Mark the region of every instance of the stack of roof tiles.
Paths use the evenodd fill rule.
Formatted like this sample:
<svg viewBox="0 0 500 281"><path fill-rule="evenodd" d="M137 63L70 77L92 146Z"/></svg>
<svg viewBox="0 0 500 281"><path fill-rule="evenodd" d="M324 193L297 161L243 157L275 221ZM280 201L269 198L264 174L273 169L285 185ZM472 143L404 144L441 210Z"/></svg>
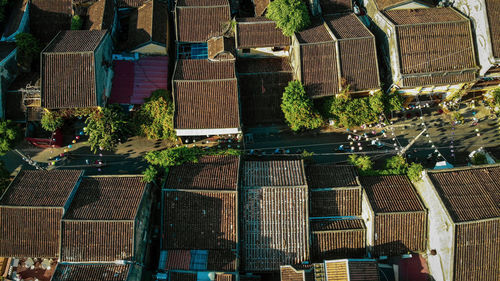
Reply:
<svg viewBox="0 0 500 281"><path fill-rule="evenodd" d="M237 270L236 253L238 239L237 228L237 196L239 157L235 156L204 156L196 163L188 163L172 168L169 173L163 192L164 219L163 223L164 239L163 247L167 252L165 269L224 271L232 272ZM208 252L204 258L197 258L204 252Z"/></svg>
<svg viewBox="0 0 500 281"><path fill-rule="evenodd" d="M244 270L252 272L273 271L278 270L280 265L287 264L298 264L309 259L309 245L307 187L302 160L272 160L270 161L246 161L243 168L242 213L242 233L243 237L242 250L242 263Z"/></svg>
<svg viewBox="0 0 500 281"><path fill-rule="evenodd" d="M250 18L237 18L237 34L236 38L237 48L242 49L269 47L276 47L289 46L291 42L290 38L284 35L281 30L277 28L275 22L264 17L254 17Z"/></svg>
<svg viewBox="0 0 500 281"><path fill-rule="evenodd" d="M225 31L231 18L230 13L230 6L228 0L178 0L176 6L175 14L176 34L178 42L205 42L212 37L221 36Z"/></svg>
<svg viewBox="0 0 500 281"><path fill-rule="evenodd" d="M494 167L455 170L427 173L436 191L439 198L455 226L453 236L449 238L454 242L452 251L454 255L454 261L453 276L455 280L496 280L500 271L500 266L498 262L500 258L500 241L497 236L500 229L500 167Z"/></svg>
<svg viewBox="0 0 500 281"><path fill-rule="evenodd" d="M407 176L401 175L392 175L390 176L366 176L360 177L361 183L366 192L366 196L374 219L365 223L369 224L373 224L374 230L373 236L374 244L374 255L397 255L413 251L418 252L426 250L426 238L427 212L413 186Z"/></svg>
<svg viewBox="0 0 500 281"><path fill-rule="evenodd" d="M362 220L352 218L361 216L361 200L362 192L356 174L354 167L350 166L326 165L309 165L307 171L308 184L310 189L311 203L311 221L312 245L312 253L314 261L319 261L336 258L345 258L362 257L365 255L366 235L365 227Z"/></svg>
<svg viewBox="0 0 500 281"><path fill-rule="evenodd" d="M60 32L42 52L42 61L41 90L42 106L49 109L58 108L87 107L99 106L97 85L96 76L97 78L96 68L102 68L96 62L95 52L106 36L106 30L73 30Z"/></svg>
<svg viewBox="0 0 500 281"><path fill-rule="evenodd" d="M344 14L340 15L332 15L325 18L325 22L316 21L307 29L295 34L300 49L300 76L307 93L312 97L320 97L338 94L341 89L350 84L350 90L356 92L374 90L380 88L374 36L369 31L354 14Z"/></svg>
<svg viewBox="0 0 500 281"><path fill-rule="evenodd" d="M0 256L7 257L35 257L54 258L59 257L61 229L61 221L67 202L83 172L77 170L41 171L34 171L26 170L19 173L9 187L0 200L0 246Z"/></svg>
<svg viewBox="0 0 500 281"><path fill-rule="evenodd" d="M416 9L412 10L400 9L385 11L384 14L395 27L401 77L400 86L405 87L411 87L433 85L443 85L475 81L477 69L470 20L452 8L429 8L427 9Z"/></svg>
<svg viewBox="0 0 500 281"><path fill-rule="evenodd" d="M284 119L281 107L281 100L284 89L293 78L292 68L286 59L275 57L267 58L239 58L237 61L237 69L239 80L241 102L244 106L242 108L242 116L244 124L250 126L261 124L281 124Z"/></svg>
<svg viewBox="0 0 500 281"><path fill-rule="evenodd" d="M174 127L177 129L204 129L227 128L240 128L240 119L238 93L238 85L236 77L234 61L219 61L215 62L206 60L177 60L173 81L173 89L175 105Z"/></svg>

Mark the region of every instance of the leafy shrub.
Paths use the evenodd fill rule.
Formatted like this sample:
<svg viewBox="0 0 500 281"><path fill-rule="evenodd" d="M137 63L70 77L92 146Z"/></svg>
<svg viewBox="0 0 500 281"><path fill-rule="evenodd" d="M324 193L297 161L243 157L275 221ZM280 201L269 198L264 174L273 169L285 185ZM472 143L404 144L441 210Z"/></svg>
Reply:
<svg viewBox="0 0 500 281"><path fill-rule="evenodd" d="M162 139L175 140L176 135L173 125L174 106L169 93L167 90L157 90L152 93L152 95L141 107L134 117L134 122L136 129L138 135L144 136L150 139Z"/></svg>
<svg viewBox="0 0 500 281"><path fill-rule="evenodd" d="M389 112L402 110L401 109L403 105L403 97L400 95L396 93L392 93L387 96L387 99L385 112L389 113Z"/></svg>
<svg viewBox="0 0 500 281"><path fill-rule="evenodd" d="M350 154L349 157L348 162L353 165L361 171L367 171L372 169L373 165L373 163L369 156L359 156L354 154Z"/></svg>
<svg viewBox="0 0 500 281"><path fill-rule="evenodd" d="M72 17L71 24L71 30L78 30L82 29L83 23L83 21L80 16L76 15Z"/></svg>
<svg viewBox="0 0 500 281"><path fill-rule="evenodd" d="M285 36L292 36L294 33L302 30L309 26L311 22L306 4L301 0L275 0L269 4L267 8L266 17L275 21L278 28L280 28Z"/></svg>
<svg viewBox="0 0 500 281"><path fill-rule="evenodd" d="M16 43L18 48L17 58L20 63L26 65L32 59L37 59L41 51L41 46L37 39L32 35L28 33L20 33L15 36Z"/></svg>
<svg viewBox="0 0 500 281"><path fill-rule="evenodd" d="M477 165L487 164L487 160L485 154L477 152L477 153L474 154L471 160L472 164Z"/></svg>
<svg viewBox="0 0 500 281"><path fill-rule="evenodd" d="M64 119L57 113L47 110L46 109L41 119L41 124L43 129L49 131L49 132L53 132L64 125Z"/></svg>
<svg viewBox="0 0 500 281"><path fill-rule="evenodd" d="M129 125L125 115L119 105L113 105L96 111L95 111L90 114L85 121L87 126L84 133L89 136L89 143L93 152L100 150L114 150L116 146L121 140L125 140L130 132Z"/></svg>
<svg viewBox="0 0 500 281"><path fill-rule="evenodd" d="M304 129L315 129L320 127L324 123L321 117L313 107L313 103L306 93L300 81L290 81L283 94L281 108L288 124L293 131L298 131Z"/></svg>
<svg viewBox="0 0 500 281"><path fill-rule="evenodd" d="M19 129L17 127L12 121L8 120L4 121L0 121L0 155L4 154L11 149L15 142L19 139L20 135Z"/></svg>
<svg viewBox="0 0 500 281"><path fill-rule="evenodd" d="M386 168L389 170L393 170L391 171L395 174L402 174L406 172L408 167L408 165L405 160L403 156L397 155L387 159L386 164Z"/></svg>
<svg viewBox="0 0 500 281"><path fill-rule="evenodd" d="M424 170L422 165L417 163L413 163L408 167L407 174L407 175L411 181L416 182L420 181L422 177L422 171Z"/></svg>

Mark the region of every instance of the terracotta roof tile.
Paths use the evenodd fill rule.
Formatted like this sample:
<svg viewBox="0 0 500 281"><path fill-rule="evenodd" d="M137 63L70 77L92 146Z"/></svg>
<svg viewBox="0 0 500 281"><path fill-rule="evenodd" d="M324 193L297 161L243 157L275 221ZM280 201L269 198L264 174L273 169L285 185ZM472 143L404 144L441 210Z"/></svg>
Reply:
<svg viewBox="0 0 500 281"><path fill-rule="evenodd" d="M344 14L326 16L324 20L337 39L347 39L367 37L374 38L371 32L366 27L359 19L356 15L352 13Z"/></svg>
<svg viewBox="0 0 500 281"><path fill-rule="evenodd" d="M404 254L410 252L422 252L426 250L427 236L427 212L423 211L419 212L387 213L376 213L373 223L374 227L374 233L376 238L374 244L373 251L376 256L383 255L392 256ZM401 191L399 192L403 193L406 191Z"/></svg>
<svg viewBox="0 0 500 281"><path fill-rule="evenodd" d="M215 60L219 61L226 60L234 60L235 58L234 53L235 55L235 44L233 36L232 38L222 36L220 37L213 37L207 41L208 52L208 56L209 60Z"/></svg>
<svg viewBox="0 0 500 281"><path fill-rule="evenodd" d="M172 281L197 281L197 275L196 273L192 273L178 272L172 271L174 272L169 272L169 280Z"/></svg>
<svg viewBox="0 0 500 281"><path fill-rule="evenodd" d="M182 249L229 250L236 249L237 237L236 204L237 196L236 192L204 191L189 192L185 191L163 191L164 203L164 240L166 249Z"/></svg>
<svg viewBox="0 0 500 281"><path fill-rule="evenodd" d="M342 165L308 165L306 168L306 173L308 181L309 188L323 188L346 187L352 187L359 186L357 179L356 169L352 166Z"/></svg>
<svg viewBox="0 0 500 281"><path fill-rule="evenodd" d="M420 200L415 190L415 189L406 175L391 175L389 176L366 176L360 177L361 184L366 191L369 200L375 213L400 212L411 212L426 211Z"/></svg>
<svg viewBox="0 0 500 281"><path fill-rule="evenodd" d="M466 18L460 15L457 11L452 8L432 8L428 9L398 9L382 12L396 25L403 25L424 24L441 23L445 22L464 21L469 22Z"/></svg>
<svg viewBox="0 0 500 281"><path fill-rule="evenodd" d="M331 261L326 261L326 271L327 279L332 280L376 280L376 281L380 280L378 266L376 260L370 261L364 261L342 260L333 260Z"/></svg>
<svg viewBox="0 0 500 281"><path fill-rule="evenodd" d="M62 30L68 30L70 29L72 13L72 0L32 0L30 8L30 32L43 43L47 43L54 38L57 33ZM50 17L50 21L46 20Z"/></svg>
<svg viewBox="0 0 500 281"><path fill-rule="evenodd" d="M226 250L209 250L208 255L207 266L207 270L214 271L220 271L233 272L237 270L237 260L236 249L228 249Z"/></svg>
<svg viewBox="0 0 500 281"><path fill-rule="evenodd" d="M500 167L492 167L488 168L478 168L432 173L428 173L431 180L452 218L456 222L472 221L490 218L500 217Z"/></svg>
<svg viewBox="0 0 500 281"><path fill-rule="evenodd" d="M235 276L236 275L230 274L217 273L215 277L215 281L234 281L236 279Z"/></svg>
<svg viewBox="0 0 500 281"><path fill-rule="evenodd" d="M462 73L458 72L456 73L442 72L429 75L428 74L416 76L404 76L400 82L402 87L413 87L428 86L447 85L462 82L471 82L475 81L477 77L477 73L474 71L468 71Z"/></svg>
<svg viewBox="0 0 500 281"><path fill-rule="evenodd" d="M111 29L113 25L115 13L115 4L114 0L99 0L90 6L87 11L88 17L86 22L85 29L94 30L100 30Z"/></svg>
<svg viewBox="0 0 500 281"><path fill-rule="evenodd" d="M311 221L312 239L312 254L315 261L321 262L324 260L328 260L338 258L357 258L364 257L366 253L366 239L365 237L366 233L363 222L360 218L355 220L323 221Z"/></svg>
<svg viewBox="0 0 500 281"><path fill-rule="evenodd" d="M92 221L62 220L61 251L61 260L71 262L85 262L90 261L113 262L116 260L123 260L132 259L134 254L134 221Z"/></svg>
<svg viewBox="0 0 500 281"><path fill-rule="evenodd" d="M339 73L337 61L336 46L335 42L328 42L328 43L304 45L300 46L301 58L301 70L302 74L301 79L306 92L309 96L314 98L334 95L340 92L340 88Z"/></svg>
<svg viewBox="0 0 500 281"><path fill-rule="evenodd" d="M177 61L174 76L174 81L183 80L210 80L227 79L236 78L235 71L235 61L229 61L215 62L207 60L189 60L181 59Z"/></svg>
<svg viewBox="0 0 500 281"><path fill-rule="evenodd" d="M353 10L353 7L352 0L320 0L319 2L321 9L323 15L340 13Z"/></svg>
<svg viewBox="0 0 500 281"><path fill-rule="evenodd" d="M342 219L340 220L311 220L310 227L312 232L319 231L333 231L344 230L361 229L365 229L365 227L362 219Z"/></svg>
<svg viewBox="0 0 500 281"><path fill-rule="evenodd" d="M15 178L0 200L0 205L11 206L55 207L63 207L66 203L70 195L83 172L80 170L56 170L52 171L30 170L23 170Z"/></svg>
<svg viewBox="0 0 500 281"><path fill-rule="evenodd" d="M496 58L500 58L500 2L496 0L485 0L486 6L487 16L489 25L489 29L492 43L493 56Z"/></svg>
<svg viewBox="0 0 500 281"><path fill-rule="evenodd" d="M254 3L254 7L255 15L258 16L262 16L264 15L268 5L269 5L270 1L271 0L254 0L253 3Z"/></svg>
<svg viewBox="0 0 500 281"><path fill-rule="evenodd" d="M241 49L245 48L268 47L290 46L291 42L290 38L284 35L281 30L277 28L275 22L264 17L258 17L251 20L247 20L244 18L237 19L237 48Z"/></svg>
<svg viewBox="0 0 500 281"><path fill-rule="evenodd" d="M314 279L314 273L312 269L305 270L303 269L297 269L289 265L284 265L280 266L280 273L281 281L313 281Z"/></svg>
<svg viewBox="0 0 500 281"><path fill-rule="evenodd" d="M153 41L162 44L166 44L167 42L168 11L167 4L158 0L152 0L139 7L137 10L132 13L129 19L129 30L127 42L127 48L132 49L136 48L143 44Z"/></svg>
<svg viewBox="0 0 500 281"><path fill-rule="evenodd" d="M188 163L170 168L165 186L168 189L195 189L218 190L236 190L238 185L239 156L204 156L196 163Z"/></svg>
<svg viewBox="0 0 500 281"><path fill-rule="evenodd" d="M309 259L309 241L307 209L307 187L275 187L253 188L244 188L242 198L242 233L243 241L241 251L243 267L245 271L274 271L279 269L280 265L287 264L298 264Z"/></svg>
<svg viewBox="0 0 500 281"><path fill-rule="evenodd" d="M117 0L118 7L122 8L129 7L134 7L136 8L141 6L146 2L150 0Z"/></svg>
<svg viewBox="0 0 500 281"><path fill-rule="evenodd" d="M344 189L322 190L316 190L312 189L310 193L311 199L311 217L345 216L361 216L361 187L353 187L355 188Z"/></svg>
<svg viewBox="0 0 500 281"><path fill-rule="evenodd" d="M197 82L191 81L174 81L174 97L176 104L176 109L174 119L174 127L177 129L203 129L226 128L240 128L238 92L238 86L235 78L230 80L214 81L201 81Z"/></svg>
<svg viewBox="0 0 500 281"><path fill-rule="evenodd" d="M275 186L303 186L307 185L304 172L303 164L303 160L272 160L268 161L245 161L243 165L243 186L250 187L260 187L264 186L268 187Z"/></svg>
<svg viewBox="0 0 500 281"><path fill-rule="evenodd" d="M204 1L186 1L178 1L176 8L176 25L177 41L186 42L205 42L212 37L222 35L226 24L231 20L229 2L221 0L215 1L210 0Z"/></svg>
<svg viewBox="0 0 500 281"><path fill-rule="evenodd" d="M292 72L291 66L289 62L286 58L274 57L257 57L255 58L238 58L236 65L237 71L240 75L243 74L273 73L274 72Z"/></svg>
<svg viewBox="0 0 500 281"><path fill-rule="evenodd" d="M70 264L58 263L51 281L127 281L131 266L130 264L121 265L115 264Z"/></svg>
<svg viewBox="0 0 500 281"><path fill-rule="evenodd" d="M110 176L104 177L85 177L80 184L76 193L63 219L96 220L134 220L141 201L144 195L147 184L142 181L142 176L120 176L118 177Z"/></svg>
<svg viewBox="0 0 500 281"><path fill-rule="evenodd" d="M328 30L322 21L316 20L306 29L302 31L295 33L295 34L300 44L331 42L335 41L330 34Z"/></svg>
<svg viewBox="0 0 500 281"><path fill-rule="evenodd" d="M0 244L0 255L6 257L32 257L55 258L59 256L59 247L60 227L63 211L63 207L55 208L35 208L31 207L27 208L0 206ZM50 196L47 196L47 200L50 200ZM26 189L25 192L31 192Z"/></svg>
<svg viewBox="0 0 500 281"><path fill-rule="evenodd" d="M409 2L413 2L415 1L403 0L375 0L379 10L383 10L392 8L398 5L404 4ZM419 0L415 2L419 2L422 3L425 5L432 7L434 6L433 1L435 0Z"/></svg>
<svg viewBox="0 0 500 281"><path fill-rule="evenodd" d="M61 31L50 43L43 51L45 53L64 53L69 52L73 53L86 52L93 52L99 45L103 39L107 32L108 31L102 30L69 30L67 31Z"/></svg>

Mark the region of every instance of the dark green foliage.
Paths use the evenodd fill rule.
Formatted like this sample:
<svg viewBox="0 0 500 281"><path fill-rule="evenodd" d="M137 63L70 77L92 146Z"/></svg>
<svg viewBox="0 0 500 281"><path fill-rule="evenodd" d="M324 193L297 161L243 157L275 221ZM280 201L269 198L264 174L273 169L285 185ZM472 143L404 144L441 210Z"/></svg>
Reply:
<svg viewBox="0 0 500 281"><path fill-rule="evenodd" d="M350 154L352 155L349 155L349 163L353 165L361 171L367 171L372 169L373 165L373 163L369 156L359 156L354 154Z"/></svg>
<svg viewBox="0 0 500 281"><path fill-rule="evenodd" d="M7 0L0 0L0 23L5 22L3 21L7 20L7 13L9 6L9 1Z"/></svg>
<svg viewBox="0 0 500 281"><path fill-rule="evenodd" d="M20 136L20 133L18 128L12 121L8 120L4 121L0 121L0 155L4 154L11 149Z"/></svg>
<svg viewBox="0 0 500 281"><path fill-rule="evenodd" d="M129 124L121 108L117 105L113 105L96 111L95 111L88 116L86 120L87 126L84 133L89 136L89 143L93 152L100 150L114 150L119 142L125 140L130 133Z"/></svg>
<svg viewBox="0 0 500 281"><path fill-rule="evenodd" d="M396 174L402 174L406 173L408 166L403 156L397 155L387 159L386 166L386 168L389 170L394 170L392 171Z"/></svg>
<svg viewBox="0 0 500 281"><path fill-rule="evenodd" d="M173 126L173 122L174 106L170 94L167 90L160 89L153 92L151 97L147 99L138 112L134 115L134 124L138 135L144 136L150 139L160 139L175 140L176 136Z"/></svg>
<svg viewBox="0 0 500 281"><path fill-rule="evenodd" d="M39 43L37 39L32 35L28 33L20 33L15 36L16 43L19 49L18 53L18 57L19 55L26 56L30 56L34 57L38 56L41 51L41 48Z"/></svg>
<svg viewBox="0 0 500 281"><path fill-rule="evenodd" d="M288 124L293 131L299 131L305 129L315 129L320 127L324 123L321 117L314 108L312 100L307 96L303 87L300 81L290 81L283 94L281 108Z"/></svg>
<svg viewBox="0 0 500 281"><path fill-rule="evenodd" d="M0 160L0 197L1 197L3 193L10 183L10 174L5 167L3 161Z"/></svg>
<svg viewBox="0 0 500 281"><path fill-rule="evenodd" d="M49 131L49 132L53 132L64 125L64 119L58 113L47 110L46 109L41 119L41 124L43 129Z"/></svg>
<svg viewBox="0 0 500 281"><path fill-rule="evenodd" d="M485 154L477 152L477 153L474 154L471 160L472 164L476 165L480 165L487 164L487 160Z"/></svg>
<svg viewBox="0 0 500 281"><path fill-rule="evenodd" d="M423 166L420 164L416 163L412 163L409 167L407 171L407 175L411 181L416 182L420 181L422 177Z"/></svg>
<svg viewBox="0 0 500 281"><path fill-rule="evenodd" d="M496 88L493 92L492 97L493 95L493 104L496 106L500 106L500 87Z"/></svg>
<svg viewBox="0 0 500 281"><path fill-rule="evenodd" d="M285 36L292 36L296 32L300 31L308 27L311 23L307 7L303 0L275 0L269 4L267 8L266 17L275 21L278 28L280 28Z"/></svg>
<svg viewBox="0 0 500 281"><path fill-rule="evenodd" d="M71 30L79 30L81 29L83 25L83 21L80 16L76 15L72 17L71 24Z"/></svg>
<svg viewBox="0 0 500 281"><path fill-rule="evenodd" d="M403 101L404 101L402 96L396 93L392 93L387 96L386 104L386 108L385 112L388 113L394 111L400 111L403 105Z"/></svg>

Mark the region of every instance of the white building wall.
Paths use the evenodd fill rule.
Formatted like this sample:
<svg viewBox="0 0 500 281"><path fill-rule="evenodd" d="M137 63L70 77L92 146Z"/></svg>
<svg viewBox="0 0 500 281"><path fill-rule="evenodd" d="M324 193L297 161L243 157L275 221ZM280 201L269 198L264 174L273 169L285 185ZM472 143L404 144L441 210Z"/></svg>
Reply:
<svg viewBox="0 0 500 281"><path fill-rule="evenodd" d="M365 190L363 190L362 195L362 219L364 220L366 228L366 241L367 251L372 252L375 240L374 239L374 213L372 208L370 204Z"/></svg>
<svg viewBox="0 0 500 281"><path fill-rule="evenodd" d="M428 246L427 244L428 263L431 274L436 281L449 281L453 280L454 240L455 226L443 204L439 197L426 172L424 172L423 181L413 183L416 189L428 210ZM437 254L432 256L429 251L435 249Z"/></svg>

